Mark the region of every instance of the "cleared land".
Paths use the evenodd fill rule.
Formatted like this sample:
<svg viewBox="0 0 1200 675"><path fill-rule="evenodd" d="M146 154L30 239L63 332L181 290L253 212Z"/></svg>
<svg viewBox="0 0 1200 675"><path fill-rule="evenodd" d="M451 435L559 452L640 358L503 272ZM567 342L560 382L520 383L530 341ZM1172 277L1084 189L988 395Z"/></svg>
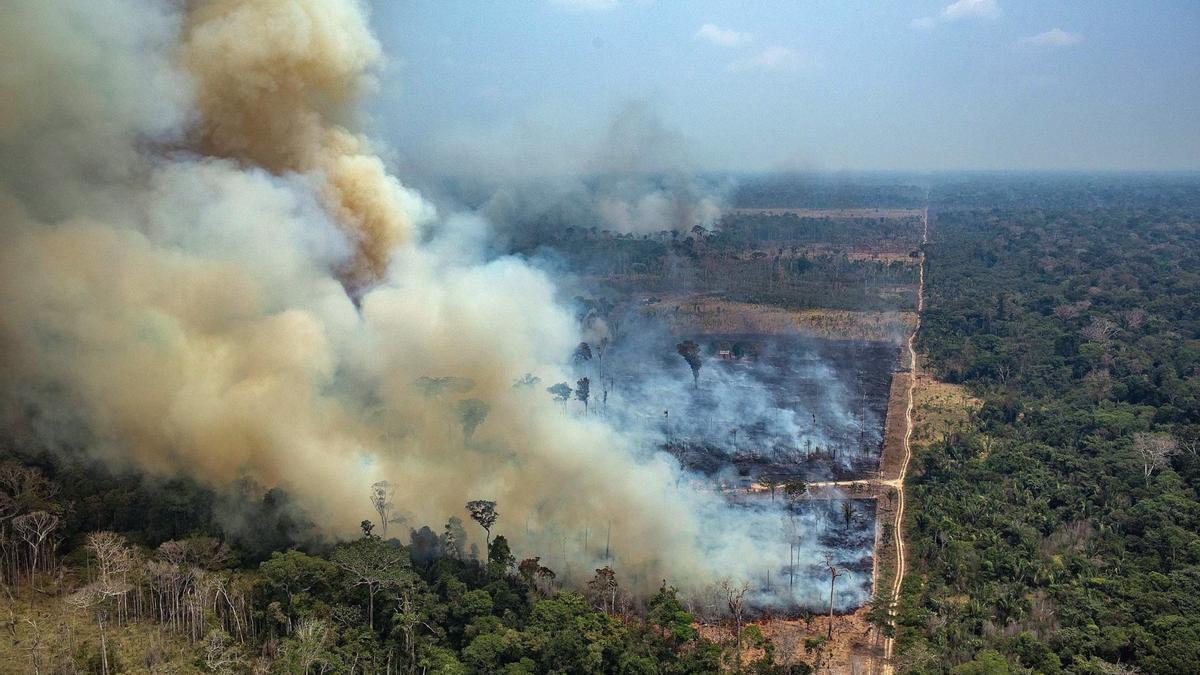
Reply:
<svg viewBox="0 0 1200 675"><path fill-rule="evenodd" d="M830 339L854 339L872 341L890 341L899 344L915 322L915 314L910 311L861 311L823 308L791 309L707 296L692 296L675 294L657 297L642 306L642 313L663 318L675 334L709 334L754 333L772 335L798 334Z"/></svg>
<svg viewBox="0 0 1200 675"><path fill-rule="evenodd" d="M918 218L922 216L923 209L887 208L848 208L826 209L784 208L736 208L727 210L731 213L744 214L793 214L802 218L848 219L861 218L898 219L909 218Z"/></svg>

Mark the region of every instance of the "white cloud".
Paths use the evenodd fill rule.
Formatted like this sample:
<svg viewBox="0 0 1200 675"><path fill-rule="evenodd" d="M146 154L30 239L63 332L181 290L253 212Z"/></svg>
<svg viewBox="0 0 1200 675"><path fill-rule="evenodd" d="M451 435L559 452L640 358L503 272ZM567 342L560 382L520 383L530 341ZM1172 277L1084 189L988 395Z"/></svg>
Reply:
<svg viewBox="0 0 1200 675"><path fill-rule="evenodd" d="M918 18L909 23L913 29L930 29L939 24L967 19L993 19L999 17L1002 12L996 0L958 0L944 7L937 15Z"/></svg>
<svg viewBox="0 0 1200 675"><path fill-rule="evenodd" d="M728 64L727 70L731 72L742 72L758 70L766 71L777 70L794 70L803 65L803 60L798 52L790 48L782 46L771 46L754 56L734 61Z"/></svg>
<svg viewBox="0 0 1200 675"><path fill-rule="evenodd" d="M1083 40L1083 36L1077 33L1065 31L1059 28L1053 28L1053 29L1031 36L1020 39L1018 44L1029 45L1039 47L1063 47L1077 44Z"/></svg>
<svg viewBox="0 0 1200 675"><path fill-rule="evenodd" d="M619 5L618 0L550 0L551 4L572 11L606 11L614 9Z"/></svg>
<svg viewBox="0 0 1200 675"><path fill-rule="evenodd" d="M733 47L751 42L752 37L750 34L728 29L721 28L711 23L706 23L698 29L693 37L696 39L704 40L714 45L724 47Z"/></svg>

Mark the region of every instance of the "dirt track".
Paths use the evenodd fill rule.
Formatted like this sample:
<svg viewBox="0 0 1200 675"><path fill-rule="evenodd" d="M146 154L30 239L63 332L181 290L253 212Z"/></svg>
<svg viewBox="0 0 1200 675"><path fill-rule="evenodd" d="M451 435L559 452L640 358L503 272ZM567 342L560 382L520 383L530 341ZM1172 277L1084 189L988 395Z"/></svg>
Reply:
<svg viewBox="0 0 1200 675"><path fill-rule="evenodd" d="M913 408L918 365L915 347L915 339L920 328L924 286L925 252L922 248L919 260L919 277L916 322L914 328L907 341L911 375L908 388L905 416L904 454L899 473L896 479L887 482L896 488L897 504L893 523L896 543L896 571L892 583L890 612L894 615L906 568L903 522L905 509L905 496L904 481L911 458L911 443L913 432ZM894 668L892 661L894 646L894 638L885 638L883 672L887 675L892 675ZM922 220L922 247L928 242L928 209L925 208Z"/></svg>

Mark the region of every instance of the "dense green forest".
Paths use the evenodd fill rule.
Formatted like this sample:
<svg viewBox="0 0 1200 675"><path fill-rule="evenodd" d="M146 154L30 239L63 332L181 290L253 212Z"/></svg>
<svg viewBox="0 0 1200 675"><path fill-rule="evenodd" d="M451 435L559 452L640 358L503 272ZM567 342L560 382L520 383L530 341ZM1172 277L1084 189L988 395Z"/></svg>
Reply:
<svg viewBox="0 0 1200 675"><path fill-rule="evenodd" d="M943 188L932 199L943 206L989 202L989 209L943 209L931 214L925 313L918 345L935 377L964 384L983 401L982 410L966 428L951 430L914 460L908 528L912 562L903 590L898 642L901 666L913 672L941 672L973 659L966 672L1195 673L1200 665L1200 228L1196 184L1097 181L1063 180L1060 185L1040 183L1021 209L997 205L996 192L1020 191L1020 183ZM1081 203L1110 205L1086 209Z"/></svg>
<svg viewBox="0 0 1200 675"><path fill-rule="evenodd" d="M362 536L336 544L322 538L284 492L241 483L220 494L185 479L158 480L136 473L114 471L84 457L21 452L9 448L0 453L0 571L6 601L5 645L0 647L0 672L76 672L483 673L696 673L725 671L738 661L737 643L760 648L742 667L754 673L808 673L807 665L776 666L772 648L754 626L745 628L737 641L726 630L720 644L698 634L693 615L667 583L649 598L633 598L611 568L601 568L582 592L565 591L539 557L516 560L503 535L502 505L474 501L440 528L392 526L392 535L384 537L370 520L361 523ZM384 508L388 486L379 483L363 493Z"/></svg>

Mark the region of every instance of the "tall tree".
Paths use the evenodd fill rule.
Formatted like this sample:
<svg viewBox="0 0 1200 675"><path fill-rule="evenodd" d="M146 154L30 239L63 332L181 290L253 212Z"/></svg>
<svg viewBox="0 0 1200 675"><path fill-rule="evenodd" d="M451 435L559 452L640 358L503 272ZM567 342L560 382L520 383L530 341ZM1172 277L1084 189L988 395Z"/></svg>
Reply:
<svg viewBox="0 0 1200 675"><path fill-rule="evenodd" d="M386 539L388 524L393 507L391 500L394 490L389 482L385 480L383 481L378 481L371 486L370 499L372 505L380 517L381 531L381 536Z"/></svg>
<svg viewBox="0 0 1200 675"><path fill-rule="evenodd" d="M718 584L725 597L727 607L734 622L735 651L735 658L738 672L741 668L742 634L742 628L745 618L745 611L744 598L750 587L748 582L738 582L725 577Z"/></svg>
<svg viewBox="0 0 1200 675"><path fill-rule="evenodd" d="M1133 435L1133 447L1142 460L1144 468L1144 475L1147 486L1154 471L1164 468L1169 457L1178 451L1178 443L1176 439L1168 434L1139 432Z"/></svg>
<svg viewBox="0 0 1200 675"><path fill-rule="evenodd" d="M89 534L87 538L87 547L96 562L97 576L92 582L78 591L70 598L70 602L77 607L92 609L100 631L102 673L106 675L109 671L106 628L110 610L114 600L123 596L133 588L128 579L129 573L134 569L136 562L133 551L128 548L124 537L112 532L102 531Z"/></svg>
<svg viewBox="0 0 1200 675"><path fill-rule="evenodd" d="M677 344L676 348L677 352L685 361L691 370L694 382L694 386L698 386L698 378L702 363L700 352L700 346L695 342L691 340L685 340Z"/></svg>
<svg viewBox="0 0 1200 675"><path fill-rule="evenodd" d="M565 382L561 382L547 388L547 391L553 396L555 400L563 404L565 410L566 402L570 399L572 392L571 387Z"/></svg>
<svg viewBox="0 0 1200 675"><path fill-rule="evenodd" d="M373 620L376 595L383 589L397 586L404 581L409 572L410 563L408 553L404 548L391 545L375 537L364 537L339 546L331 556L331 562L346 573L349 587L365 587L368 597L368 618L369 627L374 630Z"/></svg>
<svg viewBox="0 0 1200 675"><path fill-rule="evenodd" d="M475 430L486 418L490 410L489 405L481 400L472 398L459 401L457 404L457 411L458 417L463 429L464 439L469 441Z"/></svg>
<svg viewBox="0 0 1200 675"><path fill-rule="evenodd" d="M835 583L837 578L843 574L843 571L833 564L833 554L829 552L824 553L824 564L830 574L829 621L828 633L827 638L832 639L834 619Z"/></svg>
<svg viewBox="0 0 1200 675"><path fill-rule="evenodd" d="M576 398L584 404L585 408L585 416L588 412L588 405L590 394L590 380L586 377L582 377L577 382L576 391L575 389Z"/></svg>
<svg viewBox="0 0 1200 675"><path fill-rule="evenodd" d="M596 574L592 580L588 582L588 589L594 601L598 602L598 609L609 614L615 614L617 591L619 586L615 572L609 565L595 570Z"/></svg>
<svg viewBox="0 0 1200 675"><path fill-rule="evenodd" d="M466 508L472 519L476 521L485 531L485 548L490 551L490 530L497 520L499 515L496 509L496 502L487 500L473 500L466 503Z"/></svg>
<svg viewBox="0 0 1200 675"><path fill-rule="evenodd" d="M59 517L44 511L35 511L12 519L13 528L18 534L30 547L30 586L34 585L34 578L38 571L39 558L48 537L59 525Z"/></svg>
<svg viewBox="0 0 1200 675"><path fill-rule="evenodd" d="M587 342L581 342L575 350L572 357L575 364L579 366L592 359L592 351Z"/></svg>

